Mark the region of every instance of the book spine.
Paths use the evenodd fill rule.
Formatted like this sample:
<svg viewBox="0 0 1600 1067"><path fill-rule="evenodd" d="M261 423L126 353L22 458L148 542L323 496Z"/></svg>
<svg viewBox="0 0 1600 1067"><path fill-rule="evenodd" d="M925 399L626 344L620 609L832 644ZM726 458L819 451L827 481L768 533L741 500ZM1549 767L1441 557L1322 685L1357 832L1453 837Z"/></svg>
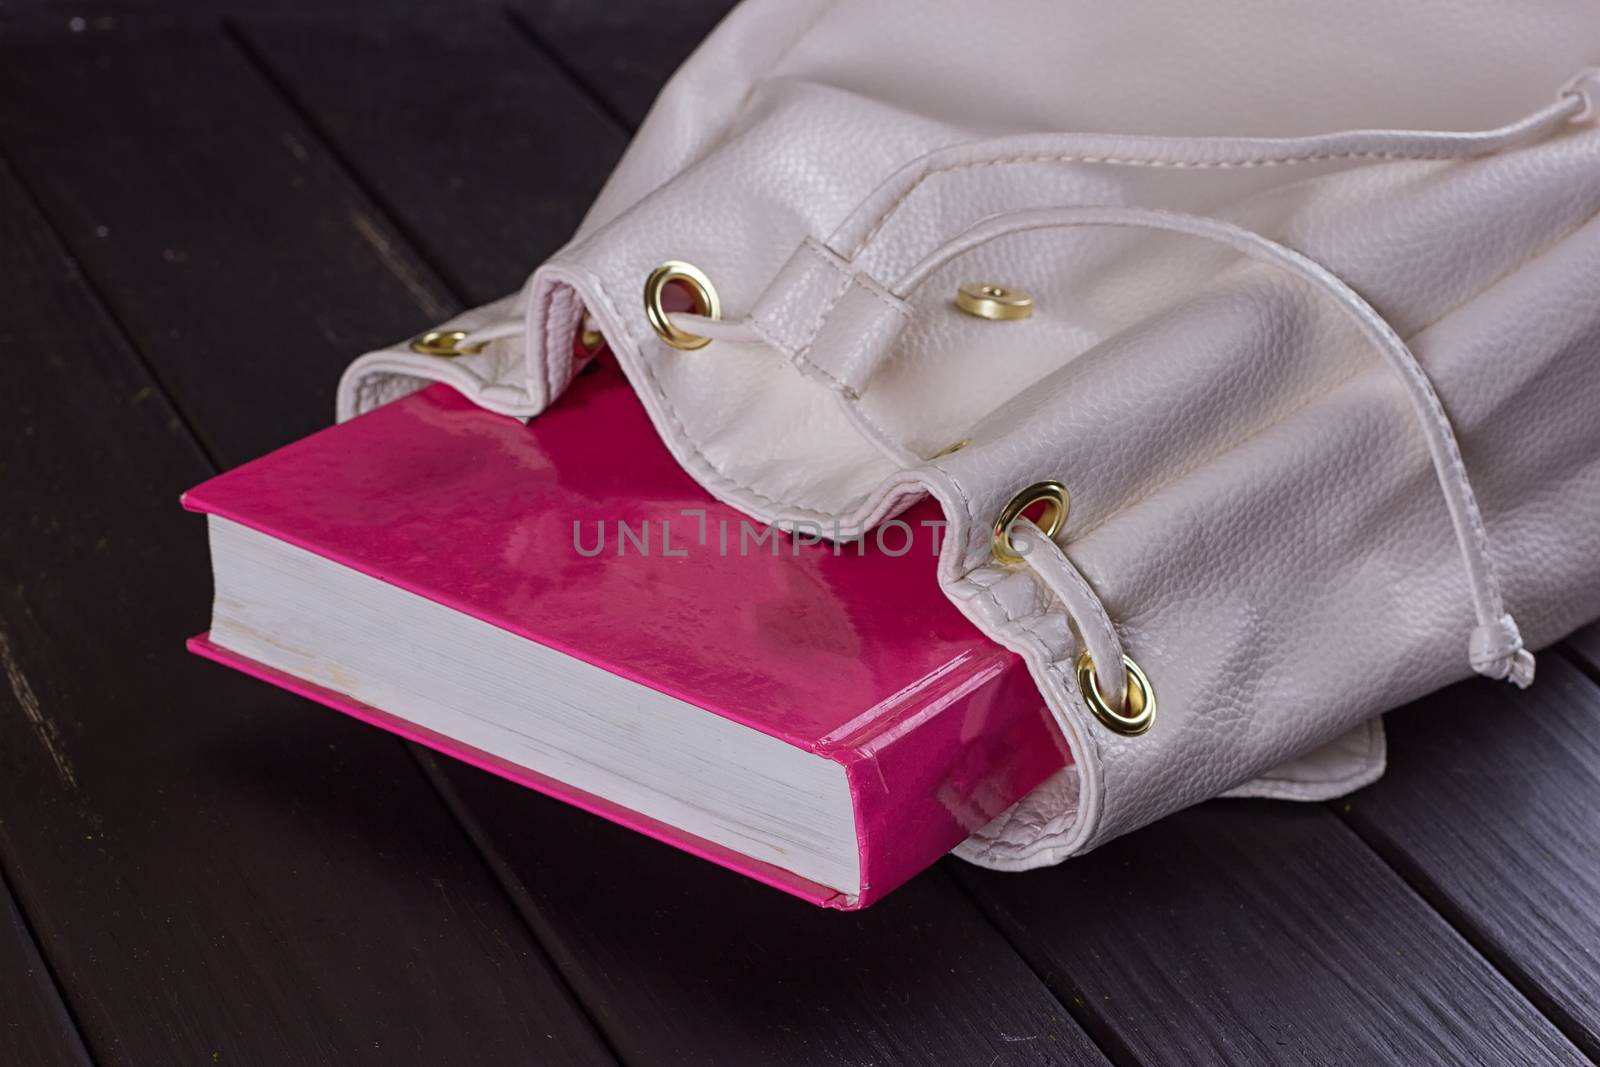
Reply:
<svg viewBox="0 0 1600 1067"><path fill-rule="evenodd" d="M923 870L1019 800L1070 761L1069 750L1020 656L996 647L992 657L968 670L961 684L925 698L862 735L845 739L830 755L845 764L855 806L862 876L861 892L853 907L866 906Z"/></svg>

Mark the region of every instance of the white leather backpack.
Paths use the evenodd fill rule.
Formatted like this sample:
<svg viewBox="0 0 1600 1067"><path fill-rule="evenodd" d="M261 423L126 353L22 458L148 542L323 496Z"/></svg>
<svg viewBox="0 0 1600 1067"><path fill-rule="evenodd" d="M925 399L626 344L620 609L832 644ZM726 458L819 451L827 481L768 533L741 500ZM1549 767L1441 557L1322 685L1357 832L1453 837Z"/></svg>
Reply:
<svg viewBox="0 0 1600 1067"><path fill-rule="evenodd" d="M421 345L402 344L358 359L340 386L342 418L437 379L497 412L532 418L558 397L585 360L575 336L603 333L674 455L711 493L754 517L830 532L859 532L931 493L948 517L938 581L985 633L1025 657L1074 754L1073 764L962 846L966 858L1005 869L1050 863L1218 793L1320 800L1372 781L1384 766L1379 713L1473 672L1528 685L1537 648L1600 612L1600 218L1600 9L1590 0L1507 6L1482 0L1178 3L755 0L735 10L669 84L577 235L511 298L466 314ZM672 311L671 290L691 293L692 311Z"/></svg>

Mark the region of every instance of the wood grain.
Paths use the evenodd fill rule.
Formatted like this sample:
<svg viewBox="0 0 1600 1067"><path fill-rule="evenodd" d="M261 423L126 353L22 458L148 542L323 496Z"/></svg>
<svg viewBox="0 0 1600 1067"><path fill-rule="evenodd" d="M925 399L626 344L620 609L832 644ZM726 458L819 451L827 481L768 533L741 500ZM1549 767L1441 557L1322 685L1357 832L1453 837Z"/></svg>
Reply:
<svg viewBox="0 0 1600 1067"><path fill-rule="evenodd" d="M1326 809L1270 802L1215 802L1183 812L1062 866L1018 875L960 868L960 877L1063 1000L1084 1005L1092 1036L1116 1058L1138 1063L1508 1065L1583 1063L1583 1057L1429 907Z"/></svg>
<svg viewBox="0 0 1600 1067"><path fill-rule="evenodd" d="M178 510L178 493L211 473L193 441L7 171L0 170L0 332L7 355L8 409L0 427L0 618L7 683L0 695L0 857L96 1059L102 1063L439 1063L473 1063L529 1057L572 1063L610 1062L609 1054L405 749L392 738L185 654L182 638L205 627L210 586L202 522Z"/></svg>
<svg viewBox="0 0 1600 1067"><path fill-rule="evenodd" d="M1399 737L1392 794L1357 797L1348 818L1473 941L1469 945L1328 811L1258 803L1208 805L1053 871L999 876L949 863L861 916L827 914L450 761L423 760L556 964L624 1059L648 1062L1091 1062L1098 1058L1061 1003L1118 1062L1570 1063L1578 1054L1518 990L1592 1051L1593 854L1566 839L1583 823L1549 794L1590 788L1567 764L1596 765L1589 750L1542 764L1534 831L1520 836L1466 785L1412 772ZM715 17L717 5L609 7L557 3L517 7L526 35L480 5L437 18L380 12L268 18L252 5L227 34L201 20L119 18L67 35L60 19L9 20L0 39L0 135L103 296L214 453L231 464L325 422L332 382L348 356L506 290L577 222L587 196L672 65ZM106 635L143 650L131 693L73 676L73 620L96 610L75 578L57 604L0 565L0 620L26 637L29 670L78 708L97 697L124 713L175 690L178 721L230 756L218 772L185 748L161 766L160 786L186 797L154 806L125 768L100 795L158 823L131 839L146 850L173 819L185 849L202 849L219 810L248 837L197 863L201 920L174 912L172 880L136 871L133 917L94 917L86 937L61 917L118 906L109 887L139 853L122 844L87 890L57 901L44 948L75 968L158 916L237 939L197 966L192 936L159 956L152 1026L172 1027L198 1050L205 1025L173 1020L183 999L210 1008L214 970L260 968L221 986L251 999L238 1049L308 1050L260 1043L309 985L305 1043L329 1026L339 1041L413 1011L430 1041L448 1029L391 970L423 957L415 945L378 945L374 930L420 925L474 987L473 951L513 974L484 1047L508 1048L542 1025L520 1008L550 975L466 869L473 862L375 735L246 681L162 657L134 620L159 629L205 599L198 535L148 499L175 491L197 459L156 391L125 412L111 393L72 399L72 435L99 418L86 446L58 431L67 458L44 469L67 487L92 470L92 521L129 511L163 544L128 556L147 570L123 582ZM264 885L300 894L308 866L327 884L273 913L275 923L303 932L315 907L342 919L351 883L379 894L378 906L317 950L230 926L229 895L260 877L263 849L297 873L268 870ZM393 884L442 870L472 888L465 937ZM604 1056L560 988L551 995L557 1051ZM122 1036L105 1028L131 1003L123 974L81 986L114 991L90 1035L120 1057ZM389 987L338 1003L316 974L365 971L374 961ZM58 487L37 521L68 530L77 491ZM1531 869L1535 886L1496 923L1498 895ZM77 885L60 857L18 886ZM118 456L102 475L97 454L131 443L157 458ZM148 762L153 744L127 727L114 739ZM41 558L53 580L79 558L59 548ZM49 856L41 839L13 840L8 822L0 847ZM78 709L69 720L69 738L105 729ZM0 786L0 813L40 777ZM1027 958L1025 966L967 899L971 897ZM383 789L397 793L402 808L381 824ZM384 1049L398 1059L423 1058L423 1042ZM97 582L115 578L116 567L89 554ZM1545 892L1571 915L1538 911ZM137 545L132 521L108 529ZM197 703L222 721L195 724ZM1438 763L1421 743L1415 767Z"/></svg>
<svg viewBox="0 0 1600 1067"><path fill-rule="evenodd" d="M594 102L532 48L519 29L499 10L440 9L404 16L377 14L362 18L242 18L238 33L275 82L298 104L403 227L407 236L470 303L483 303L519 288L533 268L568 239L619 157L626 137Z"/></svg>
<svg viewBox="0 0 1600 1067"><path fill-rule="evenodd" d="M48 1067L84 1067L90 1062L74 1025L5 881L0 878L0 1063Z"/></svg>
<svg viewBox="0 0 1600 1067"><path fill-rule="evenodd" d="M1540 653L1536 685L1525 691L1479 679L1458 685L1389 715L1390 763L1386 777L1338 807L1351 824L1412 882L1590 1056L1600 1055L1600 794L1600 689L1556 650Z"/></svg>
<svg viewBox="0 0 1600 1067"><path fill-rule="evenodd" d="M313 135L217 25L132 16L86 22L79 32L61 18L16 18L5 22L0 73L0 141L134 344L147 358L182 414L202 396L233 411L272 410L274 419L236 417L207 424L202 439L211 453L239 462L322 427L332 418L334 385L349 355L407 335L454 312L458 302L373 204L317 145Z"/></svg>
<svg viewBox="0 0 1600 1067"><path fill-rule="evenodd" d="M1600 673L1600 623L1593 623L1581 629L1569 637L1565 644L1565 648L1582 668L1592 677Z"/></svg>
<svg viewBox="0 0 1600 1067"><path fill-rule="evenodd" d="M691 53L733 5L731 0L619 0L603 4L577 0L521 1L512 9L554 61L599 99L624 127L635 128L642 122L664 81Z"/></svg>
<svg viewBox="0 0 1600 1067"><path fill-rule="evenodd" d="M642 836L457 763L440 759L437 771L498 864L545 945L625 1061L637 1063L807 1065L902 1064L981 1065L1105 1062L1062 1006L938 869L928 872L865 911L846 914L819 909Z"/></svg>
<svg viewBox="0 0 1600 1067"><path fill-rule="evenodd" d="M630 833L455 764L448 773L470 800L480 839L611 1042L626 1044L626 1057L637 1062L926 1062L931 1055L949 1063L1093 1062L1099 1057L1070 1017L980 915L937 876L873 920L824 913ZM253 439L293 420L291 390L241 405L229 387L191 392L189 415L219 440L230 423L239 439ZM271 258L239 262L228 282L291 306L309 309L320 300L315 279L276 275ZM194 338L223 330L231 309L197 301L192 329L149 354L154 362L181 361L198 355ZM157 166L188 174L195 184L223 183L212 154L169 143ZM85 246L90 269L126 307L144 302L139 275L112 269L93 244ZM97 214L131 213L135 207L75 179L61 194L94 203ZM331 226L299 227L308 252L339 260ZM186 237L199 254L212 257L231 239L226 227L219 233L196 229ZM390 297L376 284L358 316L374 317ZM296 361L279 369L290 380L316 372L316 359ZM318 358L337 355L336 341L306 341ZM382 157L385 167L403 167L415 159L405 149ZM347 75L359 81L361 49L345 55ZM358 95L351 104L355 125L373 98ZM242 141L257 135L235 113L235 133ZM257 683L239 681L263 700L280 700ZM408 36L374 37L405 49ZM489 114L457 99L462 115ZM365 177L373 189L389 187L381 175ZM530 885L552 894L534 905ZM137 247L104 258L137 258ZM275 63L270 45L261 45L265 62ZM187 547L203 565L203 546ZM308 706L305 715L334 717Z"/></svg>

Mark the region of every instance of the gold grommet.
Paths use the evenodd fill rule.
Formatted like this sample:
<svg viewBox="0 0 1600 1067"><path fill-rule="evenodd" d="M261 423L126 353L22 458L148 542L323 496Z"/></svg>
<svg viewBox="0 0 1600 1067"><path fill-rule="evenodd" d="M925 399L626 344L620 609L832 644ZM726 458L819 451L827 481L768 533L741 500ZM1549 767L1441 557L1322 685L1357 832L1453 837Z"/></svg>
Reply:
<svg viewBox="0 0 1600 1067"><path fill-rule="evenodd" d="M1032 316L1034 302L1031 295L1022 289L990 283L969 283L959 286L955 300L956 306L965 313L985 319L1000 321L1021 320Z"/></svg>
<svg viewBox="0 0 1600 1067"><path fill-rule="evenodd" d="M578 352L585 357L592 356L600 350L605 344L605 338L593 316L586 311L581 315L577 340Z"/></svg>
<svg viewBox="0 0 1600 1067"><path fill-rule="evenodd" d="M467 354L474 354L483 351L484 344L462 346L461 342L468 336L468 332L461 330L431 330L419 335L410 342L411 350L422 354L447 358Z"/></svg>
<svg viewBox="0 0 1600 1067"><path fill-rule="evenodd" d="M712 319L721 319L720 300L709 278L695 266L684 261L669 260L651 272L644 286L644 304L650 325L666 344L679 350L693 350L701 348L710 343L710 338L678 329L671 322L661 300L667 284L680 282L688 286L694 296L696 313Z"/></svg>
<svg viewBox="0 0 1600 1067"><path fill-rule="evenodd" d="M929 457L929 460L936 460L958 452L971 444L971 439L963 438L952 443Z"/></svg>
<svg viewBox="0 0 1600 1067"><path fill-rule="evenodd" d="M1054 538L1065 525L1070 506L1070 497L1064 485L1054 480L1047 480L1030 485L1014 496L1001 511L994 524L992 546L993 555L1000 562L1009 564L1022 562L1023 556L1012 547L1009 535L1010 528L1031 507L1040 503L1047 504L1047 509L1037 524L1046 537Z"/></svg>
<svg viewBox="0 0 1600 1067"><path fill-rule="evenodd" d="M1126 681L1124 704L1121 709L1113 709L1105 699L1099 688L1092 659L1086 650L1076 660L1076 678L1086 704L1099 721L1114 732L1129 736L1141 735L1151 729L1156 711L1156 698L1150 683L1138 665L1129 657L1123 656Z"/></svg>

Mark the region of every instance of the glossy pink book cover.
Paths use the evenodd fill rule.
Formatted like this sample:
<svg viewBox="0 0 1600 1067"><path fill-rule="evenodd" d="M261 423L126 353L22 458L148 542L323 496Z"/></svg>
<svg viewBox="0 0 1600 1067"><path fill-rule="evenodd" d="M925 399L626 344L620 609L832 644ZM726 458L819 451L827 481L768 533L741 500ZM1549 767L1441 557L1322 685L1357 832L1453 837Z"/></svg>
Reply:
<svg viewBox="0 0 1600 1067"><path fill-rule="evenodd" d="M244 659L199 637L192 649L821 904L864 906L918 872L1065 763L1066 753L1019 658L988 641L946 600L935 580L937 510L921 507L903 517L914 533L909 551L899 552L902 540L804 543L770 531L711 499L671 458L618 370L603 367L582 376L553 408L527 424L477 409L444 385L431 387L210 480L185 495L186 508L220 515L845 765L855 806L863 882L859 900L677 830L324 689Z"/></svg>

